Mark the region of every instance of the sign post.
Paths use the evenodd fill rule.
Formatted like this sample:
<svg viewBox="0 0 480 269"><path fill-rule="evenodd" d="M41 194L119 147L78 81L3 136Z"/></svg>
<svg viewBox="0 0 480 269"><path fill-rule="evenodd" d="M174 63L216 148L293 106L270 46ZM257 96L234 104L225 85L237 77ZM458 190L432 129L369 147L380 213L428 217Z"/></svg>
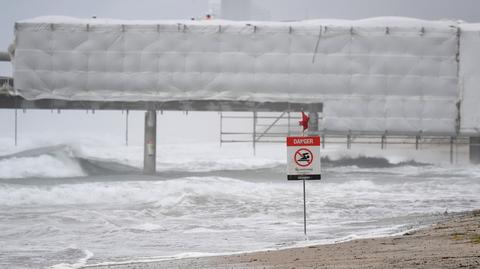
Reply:
<svg viewBox="0 0 480 269"><path fill-rule="evenodd" d="M287 137L287 180L303 180L303 191L304 213L304 231L305 237L307 237L306 222L306 199L305 180L321 180L320 144L320 136L299 136L297 137Z"/></svg>

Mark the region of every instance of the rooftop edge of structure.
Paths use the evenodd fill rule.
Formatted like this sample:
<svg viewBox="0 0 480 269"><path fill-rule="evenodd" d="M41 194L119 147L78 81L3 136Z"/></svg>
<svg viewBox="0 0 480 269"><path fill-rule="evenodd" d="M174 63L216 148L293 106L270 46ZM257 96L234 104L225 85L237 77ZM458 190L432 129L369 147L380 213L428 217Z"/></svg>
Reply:
<svg viewBox="0 0 480 269"><path fill-rule="evenodd" d="M85 24L92 25L176 25L180 24L191 25L220 25L243 26L247 25L266 26L312 26L319 25L326 26L333 25L331 26L360 27L386 27L390 26L405 27L454 27L468 23L458 20L425 20L416 18L402 17L375 17L357 20L329 19L319 19L295 21L234 21L218 19L204 20L125 20L105 18L79 18L64 16L43 16L19 21L18 24L66 24L81 25Z"/></svg>

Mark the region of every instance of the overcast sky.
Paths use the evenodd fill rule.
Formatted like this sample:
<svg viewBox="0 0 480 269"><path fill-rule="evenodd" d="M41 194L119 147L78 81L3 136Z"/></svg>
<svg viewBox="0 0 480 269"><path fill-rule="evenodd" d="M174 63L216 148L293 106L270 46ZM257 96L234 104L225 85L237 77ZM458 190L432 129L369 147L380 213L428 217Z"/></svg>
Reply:
<svg viewBox="0 0 480 269"><path fill-rule="evenodd" d="M476 0L251 0L251 6L271 20L290 20L326 18L357 19L376 16L403 16L430 19L457 19L472 22L480 22L480 1ZM203 17L210 9L209 3L219 0L54 0L0 0L0 51L6 51L13 38L13 27L15 21L39 16L56 15L83 17L95 16L122 19L188 19L192 17ZM48 111L40 112L20 113L19 124L21 135L49 131L48 137L61 132L75 134L90 130L92 135L111 132L120 135L124 130L124 116L119 112L98 112L95 116L81 112L65 112L61 114L52 114ZM218 139L218 115L214 113L193 113L189 116L182 115L181 112L170 112L159 119L159 134L162 140L171 137L176 137L180 132L185 135L203 136L212 140ZM0 109L0 137L5 136L11 137L13 133L13 111ZM143 131L143 112L131 113L131 123L137 127L132 128L132 139L136 137L141 143ZM0 63L0 75L11 75L10 63Z"/></svg>

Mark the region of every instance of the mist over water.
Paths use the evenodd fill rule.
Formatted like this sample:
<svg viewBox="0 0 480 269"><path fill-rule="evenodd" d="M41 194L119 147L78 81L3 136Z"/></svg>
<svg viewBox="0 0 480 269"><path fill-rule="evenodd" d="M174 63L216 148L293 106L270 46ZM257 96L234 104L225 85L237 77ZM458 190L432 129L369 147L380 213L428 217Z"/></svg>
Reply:
<svg viewBox="0 0 480 269"><path fill-rule="evenodd" d="M196 143L159 145L157 166L159 173L155 176L141 176L142 147L66 143L52 146L32 147L25 151L6 150L0 161L0 267L13 268L78 268L83 265L144 259L233 252L286 247L304 244L303 227L302 183L294 181L287 182L285 173L286 155L285 145L261 145L254 157L249 146ZM450 165L435 159L430 165L426 161L431 152L409 152L418 158L405 157L409 154L372 149L361 150L361 154L328 147L323 152L322 181L307 181L308 243L326 243L365 237L394 234L431 223L443 217L445 212L454 212L474 209L480 207L480 168L464 164ZM446 155L440 149L436 155Z"/></svg>

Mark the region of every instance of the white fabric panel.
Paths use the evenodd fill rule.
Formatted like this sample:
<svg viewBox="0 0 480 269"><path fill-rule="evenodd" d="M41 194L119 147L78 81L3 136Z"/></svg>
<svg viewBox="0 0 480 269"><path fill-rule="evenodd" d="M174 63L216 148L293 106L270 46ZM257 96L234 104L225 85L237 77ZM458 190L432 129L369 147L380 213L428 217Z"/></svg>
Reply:
<svg viewBox="0 0 480 269"><path fill-rule="evenodd" d="M247 100L256 101L323 102L324 106L322 128L329 131L402 132L420 132L455 133L456 103L459 99L456 56L458 51L457 24L449 21L433 22L402 18L389 18L354 21L309 21L288 23L209 21L122 21L57 17L43 17L16 23L16 48L14 62L15 87L21 95L28 99L107 100L137 101L142 100Z"/></svg>
<svg viewBox="0 0 480 269"><path fill-rule="evenodd" d="M473 134L478 136L480 133L480 71L480 24L472 24L468 25L462 25L461 33L460 74L460 84L462 92L460 132L467 134Z"/></svg>

